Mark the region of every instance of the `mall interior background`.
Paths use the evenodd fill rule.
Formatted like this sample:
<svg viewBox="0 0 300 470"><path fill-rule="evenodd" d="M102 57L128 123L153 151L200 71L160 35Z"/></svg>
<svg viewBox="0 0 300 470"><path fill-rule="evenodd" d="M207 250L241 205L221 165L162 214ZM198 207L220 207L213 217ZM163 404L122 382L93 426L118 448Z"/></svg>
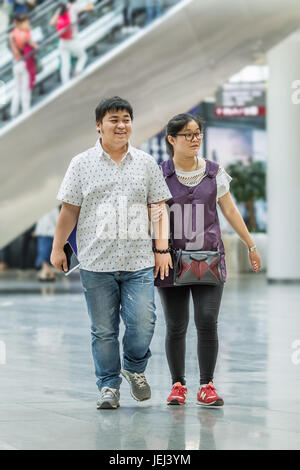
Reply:
<svg viewBox="0 0 300 470"><path fill-rule="evenodd" d="M43 0L32 12L32 32L40 45L38 74L30 111L11 120L9 113L14 87L12 67L13 63L6 30L0 34L0 151L0 302L0 449L75 448L90 449L233 449L300 449L300 374L299 292L300 198L299 122L300 116L300 70L299 47L300 4L298 0L227 0L161 0L161 10L146 10L146 0L132 0L133 15L125 9L126 0L93 0L94 13L81 15L79 27L81 40L88 54L86 69L66 85L61 85L58 37L48 23L59 0ZM206 126L201 156L222 164L228 172L247 175L247 187L238 186L238 178L232 181L232 194L248 226L251 222L250 211L254 208L256 225L253 236L262 258L262 273L251 273L246 249L220 214L229 275L220 318L220 357L217 370L217 387L226 398L226 405L220 414L197 409L192 392L186 410L168 410L162 397L170 387L169 373L163 348L165 326L159 301L156 334L152 345L153 355L149 368L153 397L150 404L136 406L124 385L120 413L105 416L97 414L95 381L90 352L88 321L78 271L66 278L63 273L56 273L56 282L39 283L35 267L36 238L32 236L37 218L54 207L60 182L73 156L96 142L97 135L94 120L94 109L103 95L119 92L121 67L121 95L133 103L136 114L133 135L140 147L153 155L159 163L167 158L163 126L175 113L189 111L202 117ZM190 320L187 361L191 390L197 388L196 333ZM9 18L2 8L4 2L0 0L0 24L3 30L8 26ZM1 352L1 346L6 346L6 359Z"/></svg>

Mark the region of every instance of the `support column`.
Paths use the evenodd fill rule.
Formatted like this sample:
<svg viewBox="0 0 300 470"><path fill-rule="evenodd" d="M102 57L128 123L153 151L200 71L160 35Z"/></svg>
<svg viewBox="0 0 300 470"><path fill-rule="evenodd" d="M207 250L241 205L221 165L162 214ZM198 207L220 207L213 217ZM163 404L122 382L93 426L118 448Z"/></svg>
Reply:
<svg viewBox="0 0 300 470"><path fill-rule="evenodd" d="M269 83L267 96L267 120L269 147L267 182L268 214L268 281L300 281L300 53L300 33L291 36L274 48L268 54L268 62L270 70ZM298 91L294 88L298 79Z"/></svg>

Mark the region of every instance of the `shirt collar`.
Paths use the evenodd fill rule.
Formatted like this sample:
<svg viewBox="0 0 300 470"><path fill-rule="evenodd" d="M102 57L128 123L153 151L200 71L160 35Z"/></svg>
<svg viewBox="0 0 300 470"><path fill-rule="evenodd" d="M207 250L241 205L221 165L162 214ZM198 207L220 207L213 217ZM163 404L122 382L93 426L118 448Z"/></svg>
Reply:
<svg viewBox="0 0 300 470"><path fill-rule="evenodd" d="M101 138L98 138L95 147L97 155L101 155L99 156L101 157L111 158L104 150L101 144ZM129 157L133 157L134 155L134 147L131 146L130 142L128 142L128 147L127 151L122 160L126 157L126 159L129 155Z"/></svg>

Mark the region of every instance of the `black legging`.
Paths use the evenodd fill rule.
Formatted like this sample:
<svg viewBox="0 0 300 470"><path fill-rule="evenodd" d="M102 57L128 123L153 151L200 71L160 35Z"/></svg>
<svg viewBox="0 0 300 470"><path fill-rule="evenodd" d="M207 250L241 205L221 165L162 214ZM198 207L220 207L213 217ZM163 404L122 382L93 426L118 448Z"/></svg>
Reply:
<svg viewBox="0 0 300 470"><path fill-rule="evenodd" d="M218 342L217 323L219 311L223 290L223 285L219 286L192 285L190 286L169 287L163 288L159 287L158 289L165 316L167 330L166 335L166 353L173 384L180 381L182 385L186 385L185 374L185 365L186 335L189 319L189 314L190 292L192 293L194 308L194 317L197 330L198 340L198 348L197 348L200 373L200 384L207 384L212 381L218 353Z"/></svg>

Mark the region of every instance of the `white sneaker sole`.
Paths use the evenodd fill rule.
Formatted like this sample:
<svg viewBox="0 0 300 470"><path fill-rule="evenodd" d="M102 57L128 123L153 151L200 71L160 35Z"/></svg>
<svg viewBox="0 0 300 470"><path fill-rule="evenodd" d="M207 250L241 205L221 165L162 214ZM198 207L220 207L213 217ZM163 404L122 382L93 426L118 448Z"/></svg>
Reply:
<svg viewBox="0 0 300 470"><path fill-rule="evenodd" d="M219 408L223 406L224 406L224 401L222 400L216 400L216 401L210 404L207 404L200 402L197 401L197 405L205 407L210 407Z"/></svg>

